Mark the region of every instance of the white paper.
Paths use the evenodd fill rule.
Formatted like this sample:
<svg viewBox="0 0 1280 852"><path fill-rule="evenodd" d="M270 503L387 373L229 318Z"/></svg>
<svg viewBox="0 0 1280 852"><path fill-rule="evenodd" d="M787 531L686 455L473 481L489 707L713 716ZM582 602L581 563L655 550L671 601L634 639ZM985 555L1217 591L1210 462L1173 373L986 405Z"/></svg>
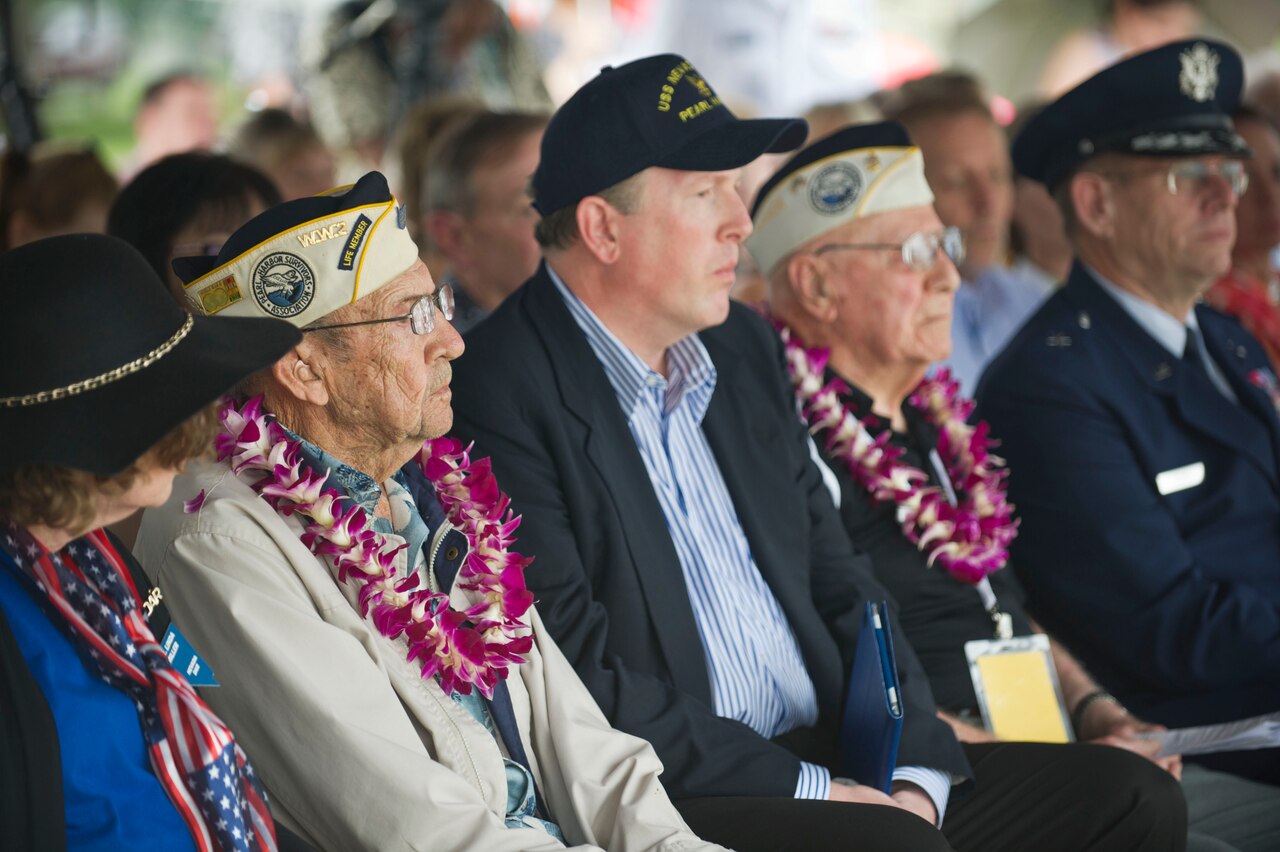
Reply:
<svg viewBox="0 0 1280 852"><path fill-rule="evenodd" d="M1233 722L1166 731L1136 734L1139 738L1159 740L1161 744L1160 757L1177 754L1188 755L1267 748L1280 746L1280 711Z"/></svg>

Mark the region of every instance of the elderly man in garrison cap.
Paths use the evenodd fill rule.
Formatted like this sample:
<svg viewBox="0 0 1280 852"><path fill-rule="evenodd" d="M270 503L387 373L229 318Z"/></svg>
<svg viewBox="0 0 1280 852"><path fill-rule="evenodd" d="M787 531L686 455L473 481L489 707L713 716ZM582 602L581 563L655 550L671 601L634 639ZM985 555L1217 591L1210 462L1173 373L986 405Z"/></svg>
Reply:
<svg viewBox="0 0 1280 852"><path fill-rule="evenodd" d="M526 540L541 559L529 576L551 630L615 726L651 740L667 768L664 783L695 831L738 849L950 849L950 843L929 825L969 811L960 848L1021 848L1022 824L986 807L983 783L947 810L951 785L971 772L951 730L938 718L924 673L901 632L895 636L905 695L905 721L890 793L837 777L836 738L864 600L888 597L844 534L795 412L777 338L758 316L727 298L741 245L752 223L734 187L742 166L763 152L793 150L806 133L799 121L738 121L688 61L666 54L604 71L564 105L548 125L533 186L545 261L538 273L468 336L468 352L457 367L458 432L491 456L529 526ZM1181 805L1175 798L1169 809L1176 825Z"/></svg>
<svg viewBox="0 0 1280 852"><path fill-rule="evenodd" d="M1171 44L1131 58L1089 79L1047 107L1014 142L1015 166L1056 194L1077 256L1068 284L1031 319L978 387L978 414L989 423L1012 470L1009 493L1023 520L1012 553L1031 606L1046 627L1068 643L1104 686L1137 715L1173 727L1214 723L1280 710L1280 389L1259 344L1234 322L1196 302L1229 265L1237 200L1247 187L1242 159L1250 154L1229 120L1243 84L1240 57L1226 45L1204 40ZM1217 755L1214 763L1280 784L1280 749Z"/></svg>
<svg viewBox="0 0 1280 852"><path fill-rule="evenodd" d="M370 173L350 188L286 203L255 217L229 238L218 257L175 261L193 305L207 314L282 317L303 329L303 340L269 370L254 376L223 409L216 461L196 466L177 482L171 503L145 517L137 551L172 611L221 683L207 698L262 757L256 764L282 822L324 849L539 850L562 848L649 850L720 849L692 835L659 786L661 766L648 744L612 729L541 625L522 577L526 560L516 550L514 521L486 463L441 436L450 426L450 363L463 349L451 324L451 291L434 284L405 229L405 217L380 174Z"/></svg>
<svg viewBox="0 0 1280 852"><path fill-rule="evenodd" d="M943 229L921 170L921 154L897 124L851 126L813 145L786 165L763 186L753 208L756 227L747 245L770 275L770 317L784 338L796 401L833 475L832 494L851 539L867 547L876 576L895 597L903 628L929 676L935 698L964 742L992 742L982 725L980 706L1032 716L1037 696L1026 691L1000 692L996 683L975 685L966 650L1049 654L1061 689L1062 709L1050 698L1042 721L1061 743L1070 740L1069 720L1077 740L1120 746L1154 759L1176 776L1182 768L1178 757L1157 757L1161 744L1135 735L1150 728L1111 701L1066 649L1042 636L1025 611L1019 586L1007 566L1009 544L1017 534L1017 516L1005 497L1006 475L983 425L966 423L973 406L952 376L925 377L930 365L944 358L951 344L948 324L959 278L954 263L965 250L954 228ZM1174 781L1135 755L1118 749L1017 743L1006 747L1039 764L1037 777L1090 779L1085 791L1057 782L1035 795L1030 806L1009 802L1011 811L1070 809L1075 817L1066 827L1031 819L1047 836L1024 838L1026 848L1089 848L1090 832L1116 823L1142 833L1143 819L1123 819L1134 803L1177 795ZM1267 848L1280 844L1280 790L1196 767L1183 776L1188 808L1196 816L1188 849ZM990 746L974 746L969 756L982 780ZM995 726L1004 738L1018 739L1004 715Z"/></svg>

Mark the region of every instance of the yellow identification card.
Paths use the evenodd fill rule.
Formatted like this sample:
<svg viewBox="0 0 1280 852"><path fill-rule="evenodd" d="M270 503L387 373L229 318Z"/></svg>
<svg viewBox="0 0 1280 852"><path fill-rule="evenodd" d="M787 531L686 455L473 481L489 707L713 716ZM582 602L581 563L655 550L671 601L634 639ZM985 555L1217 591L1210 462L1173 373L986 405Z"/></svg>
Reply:
<svg viewBox="0 0 1280 852"><path fill-rule="evenodd" d="M1066 743L1073 740L1047 638L1042 633L1003 640L974 640L966 643L965 649L980 709L987 729L1003 740Z"/></svg>

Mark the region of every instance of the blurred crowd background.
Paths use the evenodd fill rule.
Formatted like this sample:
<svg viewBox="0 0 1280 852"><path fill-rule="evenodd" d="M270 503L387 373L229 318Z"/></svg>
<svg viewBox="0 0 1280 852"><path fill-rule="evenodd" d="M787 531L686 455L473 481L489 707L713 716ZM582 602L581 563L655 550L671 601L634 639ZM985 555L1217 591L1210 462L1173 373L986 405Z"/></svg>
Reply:
<svg viewBox="0 0 1280 852"><path fill-rule="evenodd" d="M668 50L688 57L739 116L804 115L812 124L811 141L846 123L890 117L904 121L925 150L941 213L949 190L939 183L936 148L966 158L975 136L927 139L929 122L908 120L920 103L981 102L999 127L1012 129L1037 106L1123 55L1194 34L1224 38L1246 55L1247 103L1275 121L1280 113L1280 2L1274 0L488 0L0 0L0 102L5 155L0 180L0 249L53 233L104 229L111 210L116 233L136 243L150 241L159 271L177 248L194 254L213 249L248 216L275 201L315 193L380 168L407 206L426 255L467 255L462 240L506 246L499 233L452 230L446 213L467 214L491 195L505 220L490 225L521 233L528 257L510 257L510 269L475 270L473 278L522 280L536 262L529 208L520 188L537 161L537 141L544 117L602 66ZM957 209L1005 208L1012 176L1004 151L981 162L957 164ZM989 237L996 252L1053 253L1054 246L1006 245L1011 210L994 209L992 235L983 236L981 223L957 221L975 250ZM116 203L116 193L154 163L183 152L210 152L224 159L167 161ZM777 163L766 157L748 172L743 191L747 201ZM1029 197L1016 205L1032 222L1052 213L1047 198ZM451 186L449 173L487 176L494 187ZM509 117L455 139L479 112ZM1038 261L1053 279L1070 256ZM514 248L475 261L501 264ZM742 287L759 284L746 263ZM441 180L428 188L432 163Z"/></svg>

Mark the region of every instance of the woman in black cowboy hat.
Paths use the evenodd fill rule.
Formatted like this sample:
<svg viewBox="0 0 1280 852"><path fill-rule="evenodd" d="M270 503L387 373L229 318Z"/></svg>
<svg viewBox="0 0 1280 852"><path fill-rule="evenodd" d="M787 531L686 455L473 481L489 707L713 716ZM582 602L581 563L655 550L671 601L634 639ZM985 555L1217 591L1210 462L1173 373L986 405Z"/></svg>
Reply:
<svg viewBox="0 0 1280 852"><path fill-rule="evenodd" d="M192 317L172 302L143 257L121 240L96 234L45 239L0 256L0 661L0 832L10 849L276 849L276 837L260 785L231 734L199 697L166 653L183 641L155 623L155 598L129 554L101 529L139 508L163 503L181 466L210 445L217 426L213 405L221 393L271 363L297 342L299 333L283 321Z"/></svg>

